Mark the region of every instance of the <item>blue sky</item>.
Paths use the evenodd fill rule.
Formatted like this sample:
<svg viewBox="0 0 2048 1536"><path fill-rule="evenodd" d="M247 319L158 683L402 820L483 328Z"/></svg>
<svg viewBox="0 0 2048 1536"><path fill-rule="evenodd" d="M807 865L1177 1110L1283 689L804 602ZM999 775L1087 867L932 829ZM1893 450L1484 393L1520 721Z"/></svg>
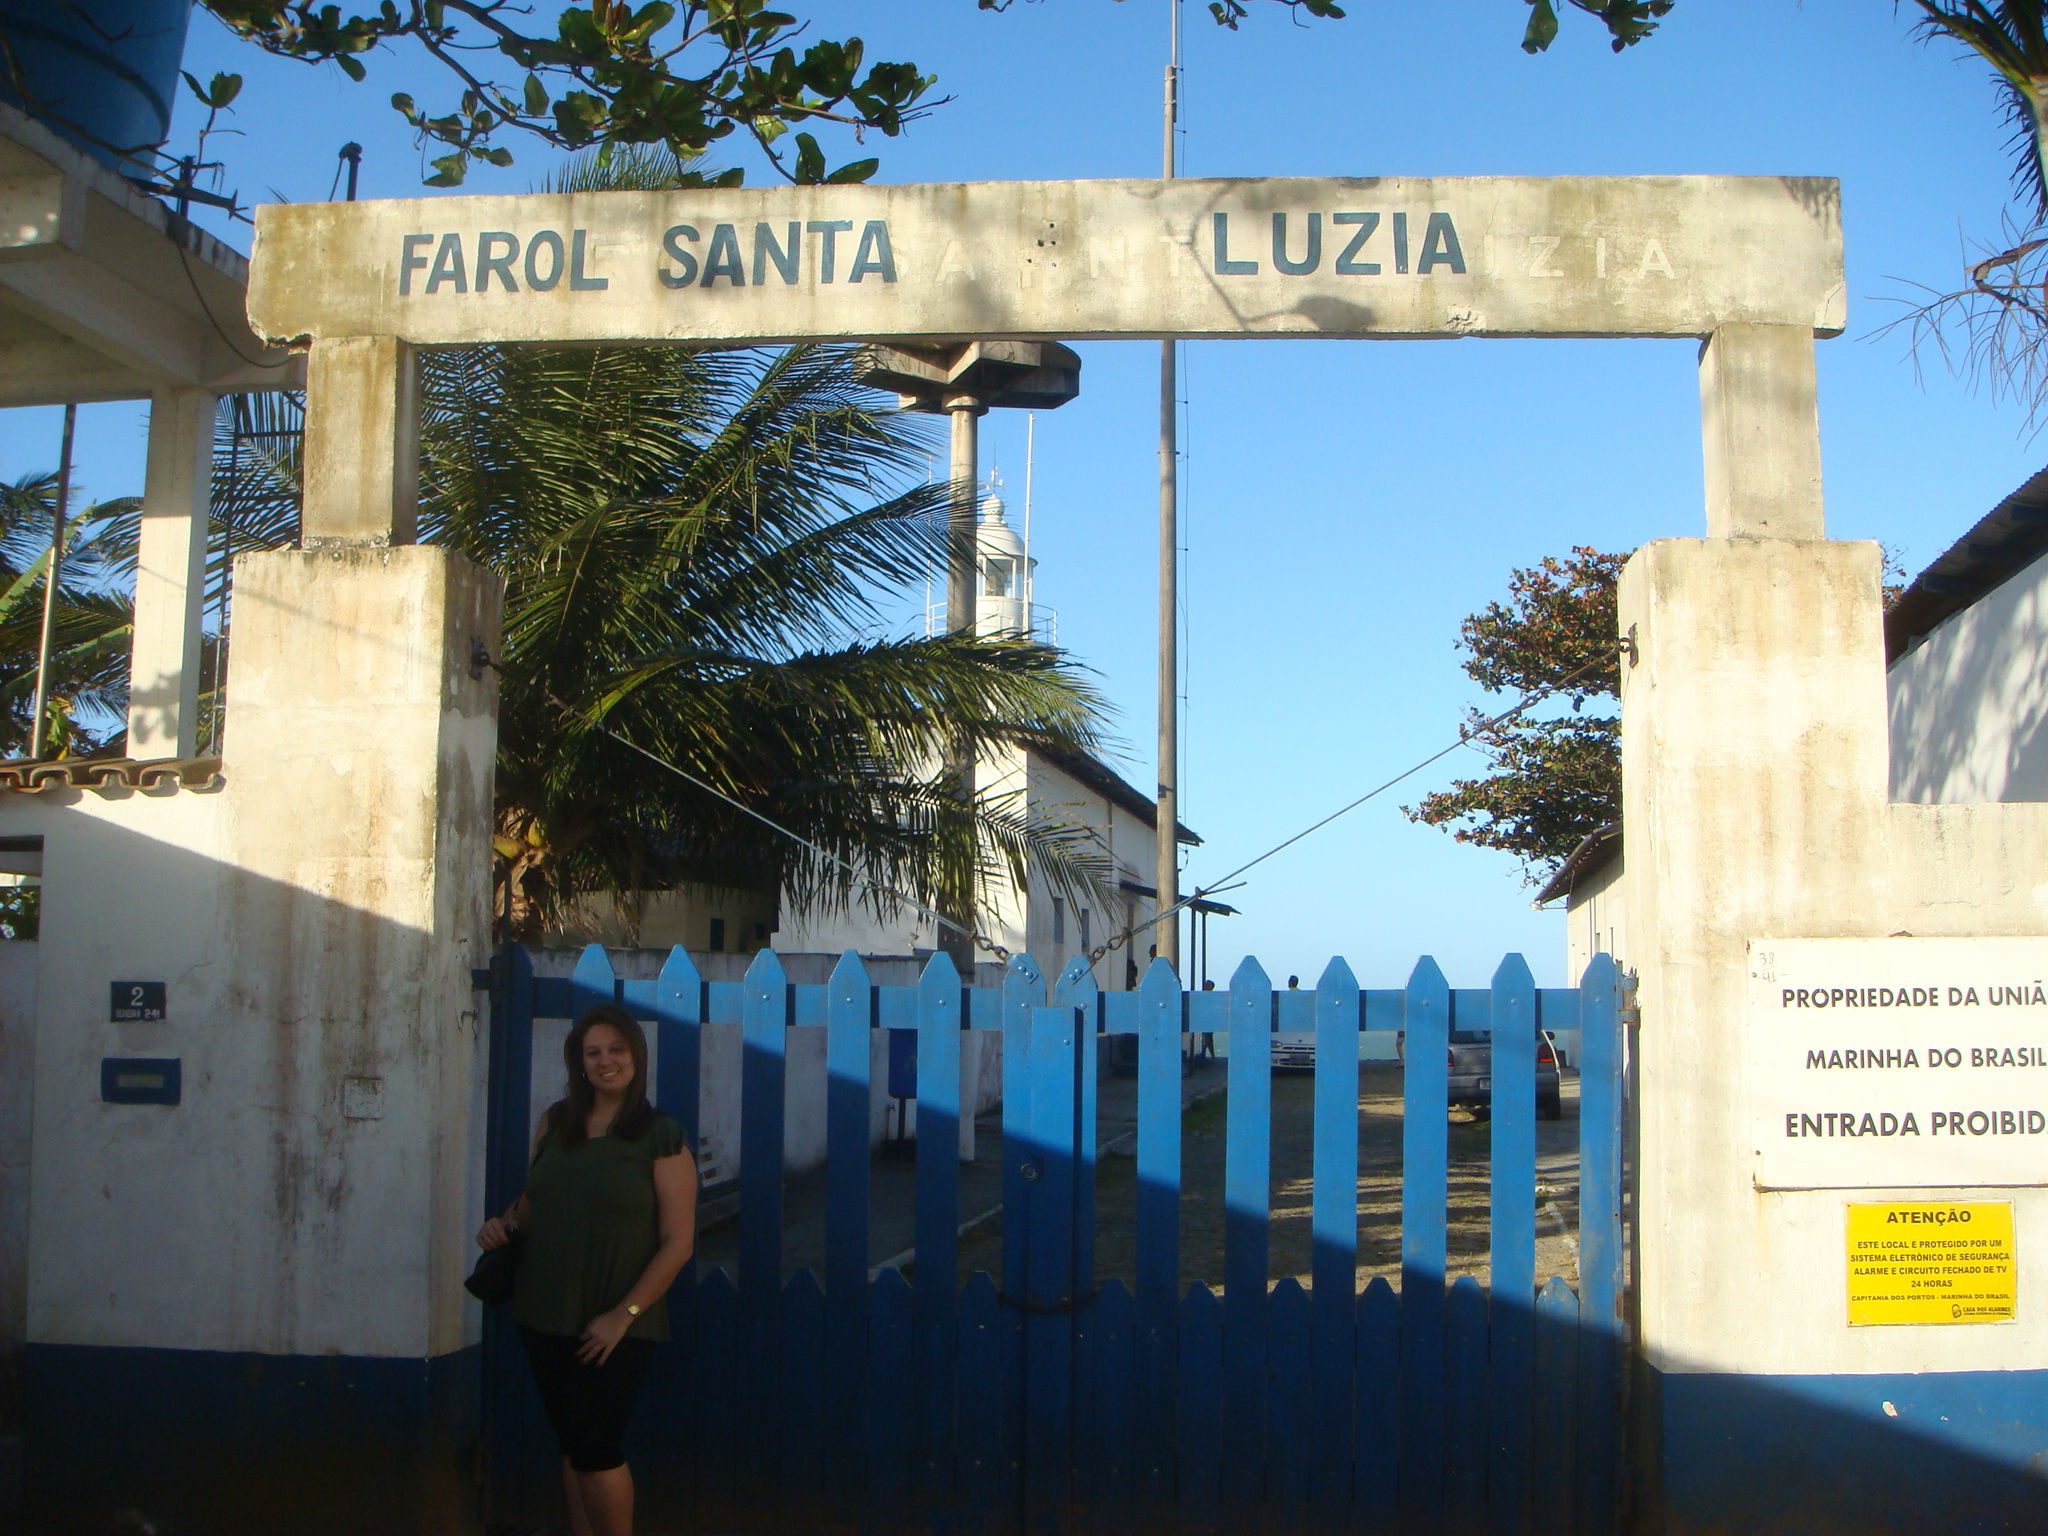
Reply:
<svg viewBox="0 0 2048 1536"><path fill-rule="evenodd" d="M1206 838L1185 878L1209 881L1454 739L1462 706L1477 699L1453 649L1460 617L1502 593L1508 570L1579 543L1614 549L1703 530L1694 345L1674 342L1349 342L1263 340L1186 346L1184 819ZM1359 0L1346 20L1297 23L1267 4L1235 35L1185 13L1184 175L1732 173L1832 175L1843 181L1851 327L1819 350L1830 533L1884 541L1915 572L2043 462L2020 408L1995 403L1876 331L1918 284L1953 284L1973 239L1995 237L2008 196L2005 122L1984 68L1916 42L1891 6L1833 0L1681 0L1656 40L1619 56L1576 14L1547 56L1520 53L1520 0L1396 6ZM959 0L798 5L826 36L863 35L871 58L916 59L953 99L898 141L827 142L834 162L878 152L885 182L1156 175L1168 0L1020 0L1000 15ZM1545 985L1563 981L1562 918L1533 912L1517 864L1406 821L1397 807L1482 764L1464 750L1260 868L1211 931L1220 972L1246 952L1305 979L1342 953L1368 985L1394 985L1428 951L1459 986L1481 983L1505 950L1523 950ZM1040 601L1058 608L1062 642L1100 672L1128 750L1120 766L1143 789L1152 785L1157 345L1085 344L1082 397L1038 420L1033 543ZM345 139L365 144L362 196L420 196L421 157L385 100L400 88L430 99L438 81L408 59L373 60L367 85L258 56L201 15L186 63L196 75L232 68L249 81L216 151L245 201L325 198ZM140 490L142 412L107 404L82 412L81 477L94 498ZM0 475L55 465L56 411L0 412ZM984 448L1021 500L1024 421L1001 413L984 422ZM524 191L550 164L543 146L515 145L515 167L473 174L466 191ZM171 147L188 147L199 116L186 105ZM247 225L221 231L246 250Z"/></svg>

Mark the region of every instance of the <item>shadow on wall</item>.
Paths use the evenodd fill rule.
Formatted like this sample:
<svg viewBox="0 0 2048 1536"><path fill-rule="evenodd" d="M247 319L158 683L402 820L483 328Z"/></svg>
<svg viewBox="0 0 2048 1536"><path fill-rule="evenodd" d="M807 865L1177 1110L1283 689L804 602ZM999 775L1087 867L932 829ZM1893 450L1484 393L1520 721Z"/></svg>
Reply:
<svg viewBox="0 0 2048 1536"><path fill-rule="evenodd" d="M1888 673L1892 798L1898 801L1951 804L2048 800L2048 675L2038 663L2048 644L2048 571L2037 565L1936 629L1920 646L1901 657Z"/></svg>
<svg viewBox="0 0 2048 1536"><path fill-rule="evenodd" d="M483 1040L467 945L226 864L165 837L217 847L220 796L107 796L71 791L0 797L5 832L44 836L45 882L35 1051L29 1338L22 1355L25 1510L0 1510L0 1528L60 1534L150 1529L245 1535L477 1529L480 1386L477 1309L460 1291L482 1196ZM101 1063L121 1057L179 1061L182 1096L177 1104L103 1102ZM110 1023L109 981L141 977L169 983L164 1021Z"/></svg>

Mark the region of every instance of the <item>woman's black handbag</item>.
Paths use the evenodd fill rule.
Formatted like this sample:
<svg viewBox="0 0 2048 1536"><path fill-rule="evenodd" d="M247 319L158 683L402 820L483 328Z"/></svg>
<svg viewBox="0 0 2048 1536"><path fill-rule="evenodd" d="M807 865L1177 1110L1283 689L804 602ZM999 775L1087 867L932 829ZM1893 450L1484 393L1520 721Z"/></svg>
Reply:
<svg viewBox="0 0 2048 1536"><path fill-rule="evenodd" d="M511 1300L514 1292L518 1264L527 1234L522 1230L513 1232L506 1243L483 1252L464 1284L466 1290L484 1304L493 1306L506 1304Z"/></svg>

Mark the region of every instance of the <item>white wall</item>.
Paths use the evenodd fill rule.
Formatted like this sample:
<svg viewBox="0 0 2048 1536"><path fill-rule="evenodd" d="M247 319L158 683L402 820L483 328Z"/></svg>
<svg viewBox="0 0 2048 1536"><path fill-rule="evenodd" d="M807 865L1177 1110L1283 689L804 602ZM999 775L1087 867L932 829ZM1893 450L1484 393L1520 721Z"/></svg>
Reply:
<svg viewBox="0 0 2048 1536"><path fill-rule="evenodd" d="M1892 797L1898 800L1925 803L1982 803L2048 800L2048 667L2048 556L2022 570L1972 606L1944 621L1894 664L1888 675Z"/></svg>
<svg viewBox="0 0 2048 1536"><path fill-rule="evenodd" d="M1630 960L1640 973L1640 1288L1644 1352L1660 1371L1683 1373L1844 1373L2048 1369L2048 1311L2034 1307L2004 1327L1850 1328L1845 1309L1844 1205L1851 1199L2010 1198L2022 1232L2048 1225L2048 1189L1757 1190L1740 1053L1752 939L2048 935L2048 806L1890 804L1877 546L1779 539L1658 540L1635 552L1620 582L1620 624L1638 643L1622 673ZM2048 1293L2048 1244L2020 1244L2021 1295Z"/></svg>
<svg viewBox="0 0 2048 1536"><path fill-rule="evenodd" d="M427 1358L473 1340L477 1317L460 1290L480 1200L481 1023L468 977L486 938L494 684L467 675L470 638L495 645L498 583L442 549L395 548L262 554L239 562L223 788L207 791L54 790L0 795L0 834L44 837L28 1321L29 1342ZM101 1103L98 1064L106 1055L173 1056L183 1061L183 1102L176 1107ZM109 1023L111 980L166 981L170 1016L161 1023Z"/></svg>
<svg viewBox="0 0 2048 1536"><path fill-rule="evenodd" d="M1624 969L1628 967L1626 878L1625 852L1617 851L1607 864L1576 884L1569 898L1566 915L1567 968L1566 978L1575 985L1592 958L1601 952L1611 955Z"/></svg>

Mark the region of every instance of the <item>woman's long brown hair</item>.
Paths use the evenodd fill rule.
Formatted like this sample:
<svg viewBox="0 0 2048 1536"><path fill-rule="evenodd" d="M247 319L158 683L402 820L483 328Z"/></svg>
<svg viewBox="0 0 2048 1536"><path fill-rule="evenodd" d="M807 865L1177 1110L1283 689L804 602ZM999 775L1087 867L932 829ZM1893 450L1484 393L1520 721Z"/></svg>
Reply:
<svg viewBox="0 0 2048 1536"><path fill-rule="evenodd" d="M579 1017L565 1040L563 1050L567 1078L564 1098L548 1110L548 1132L566 1150L573 1150L587 1141L587 1121L595 1106L595 1090L584 1071L582 1057L584 1041L591 1029L603 1024L617 1031L627 1044L635 1072L608 1133L623 1140L637 1140L653 1124L654 1110L647 1100L648 1054L644 1030L628 1011L614 1004L599 1004Z"/></svg>

